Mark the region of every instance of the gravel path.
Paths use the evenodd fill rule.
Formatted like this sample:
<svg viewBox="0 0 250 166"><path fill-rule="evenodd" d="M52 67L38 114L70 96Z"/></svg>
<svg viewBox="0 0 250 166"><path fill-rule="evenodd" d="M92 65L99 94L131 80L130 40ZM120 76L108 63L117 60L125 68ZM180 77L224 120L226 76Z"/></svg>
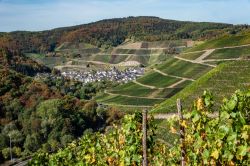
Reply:
<svg viewBox="0 0 250 166"><path fill-rule="evenodd" d="M158 88L154 86L147 85L140 83L135 80L133 82L138 85L148 88L153 89L164 89L162 88Z"/></svg>
<svg viewBox="0 0 250 166"><path fill-rule="evenodd" d="M214 52L215 50L216 49L211 49L209 50L208 50L203 54L201 56L194 60L195 62L202 63L203 62L203 58L204 59Z"/></svg>
<svg viewBox="0 0 250 166"><path fill-rule="evenodd" d="M188 80L192 81L196 81L194 79L182 77L171 75L165 73L155 68L153 70L158 73L162 75L171 77L176 78Z"/></svg>

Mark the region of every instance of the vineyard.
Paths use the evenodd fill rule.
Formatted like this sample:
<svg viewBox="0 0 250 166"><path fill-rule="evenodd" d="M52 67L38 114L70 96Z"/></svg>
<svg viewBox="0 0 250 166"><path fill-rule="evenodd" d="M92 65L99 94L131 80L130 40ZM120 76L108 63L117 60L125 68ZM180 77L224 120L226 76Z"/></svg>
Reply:
<svg viewBox="0 0 250 166"><path fill-rule="evenodd" d="M187 165L250 165L250 113L250 91L245 92L239 91L235 92L230 99L225 99L219 110L213 107L215 102L211 93L205 91L202 97L197 99L190 110L182 110L179 106L180 113L183 118L173 118L168 121L170 131L178 136L174 143L170 145L158 140L155 135L157 125L153 125L153 118L148 118L147 125L147 160L149 165L179 165L184 162ZM126 115L123 119L121 124L114 125L103 133L95 133L87 134L78 140L71 143L65 148L58 151L56 153L50 154L41 151L35 154L29 165L122 165L142 165L143 158L142 151L143 151L142 140L143 135L142 130L142 117L141 113L136 113L131 115ZM218 113L218 116L210 116L216 113Z"/></svg>

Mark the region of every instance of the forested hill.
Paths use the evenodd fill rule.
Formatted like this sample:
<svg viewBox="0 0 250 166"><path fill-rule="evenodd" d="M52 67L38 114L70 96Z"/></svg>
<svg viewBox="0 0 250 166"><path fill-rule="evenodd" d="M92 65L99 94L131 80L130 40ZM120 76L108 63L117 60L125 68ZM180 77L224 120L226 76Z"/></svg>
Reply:
<svg viewBox="0 0 250 166"><path fill-rule="evenodd" d="M162 19L157 17L128 17L126 18L121 18L104 20L92 23L69 27L60 28L46 31L36 32L23 32L19 31L8 33L0 33L0 48L7 47L12 50L16 50L17 49L23 52L51 52L58 46L64 42L71 42L76 44L80 42L86 42L97 46L106 48L119 45L127 39L146 41L171 40L176 39L209 39L222 34L230 32L236 32L248 26L235 26L230 24L187 22Z"/></svg>
<svg viewBox="0 0 250 166"><path fill-rule="evenodd" d="M27 75L32 76L36 75L38 73L51 72L49 68L38 63L26 57L21 53L18 51L11 51L6 48L0 48L0 69L4 68L7 69L11 69L23 74Z"/></svg>

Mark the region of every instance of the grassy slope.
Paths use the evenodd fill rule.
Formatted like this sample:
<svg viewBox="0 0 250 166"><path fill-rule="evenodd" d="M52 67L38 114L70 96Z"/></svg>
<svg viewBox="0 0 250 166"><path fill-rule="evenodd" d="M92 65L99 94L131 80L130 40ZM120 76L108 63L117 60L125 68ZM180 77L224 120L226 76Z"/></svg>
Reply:
<svg viewBox="0 0 250 166"><path fill-rule="evenodd" d="M246 32L244 33L233 35L226 35L217 39L210 40L202 44L198 45L195 47L188 49L187 52L195 51L199 51L207 49L218 48L220 48L228 46L237 46L246 44L250 44L250 32Z"/></svg>
<svg viewBox="0 0 250 166"><path fill-rule="evenodd" d="M152 112L175 112L176 108L175 103L177 98L181 98L185 109L188 106L192 105L192 101L203 93L204 90L210 90L215 96L215 101L222 101L223 98L231 95L235 90L240 89L244 90L249 88L250 82L250 76L245 73L250 73L250 65L249 61L237 61L233 62L224 63L220 65L190 85L185 88L185 89L171 98L162 103L153 109Z"/></svg>

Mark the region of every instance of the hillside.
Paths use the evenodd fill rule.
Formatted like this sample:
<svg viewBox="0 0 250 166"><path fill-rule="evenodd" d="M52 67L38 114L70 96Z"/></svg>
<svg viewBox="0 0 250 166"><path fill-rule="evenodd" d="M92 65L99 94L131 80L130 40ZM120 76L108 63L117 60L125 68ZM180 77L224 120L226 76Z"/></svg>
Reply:
<svg viewBox="0 0 250 166"><path fill-rule="evenodd" d="M137 41L151 41L185 39L209 39L222 34L235 30L239 30L246 27L242 26L234 26L229 24L209 23L202 23L168 20L155 17L128 17L126 18L121 18L98 21L98 22L70 27L60 28L46 31L36 32L22 32L22 31L7 33L2 33L0 40L0 48L7 47L12 50L20 50L23 52L42 53L54 51L56 47L58 47L67 42L77 45L81 42L88 43L97 47L101 47L106 48L120 45L127 39L131 39Z"/></svg>
<svg viewBox="0 0 250 166"><path fill-rule="evenodd" d="M200 95L204 89L213 87L217 84L209 84L209 86L204 86L197 81L201 77L206 77L206 74L213 69L218 71L220 68L220 64L229 61L235 61L240 62L244 60L248 61L250 53L250 41L248 41L248 33L240 33L242 34L231 35L230 39L234 39L232 43L224 43L223 47L204 50L196 51L185 51L178 54L167 55L164 60L158 61L147 69L145 75L135 81L119 86L115 88L106 90L105 94L99 95L96 99L103 104L120 106L125 107L134 107L145 108L152 107L156 108L156 112L173 112L170 110L165 111L160 109L162 104L158 107L157 105L165 100L175 101L177 99L172 97L179 93L185 93L185 87L192 83L198 86L193 89L200 89L198 94L198 90L194 92L189 93L196 96ZM223 41L224 37L213 40L213 43L220 43ZM229 86L233 87L234 90L240 87L235 83L229 83ZM233 67L232 69L235 73L239 72L239 76L244 76L244 71L236 71ZM209 45L210 41L203 42L201 45ZM220 97L222 95L227 94L228 93L226 92L216 96ZM199 47L199 45L193 47L192 49ZM142 47L137 44L136 47ZM230 70L228 70L228 74L230 74ZM175 103L172 103L174 108ZM224 89L220 91L227 91ZM229 80L229 75L228 78L224 78ZM231 94L233 91L229 91ZM191 98L189 101L195 98ZM163 106L161 107L168 108ZM237 82L236 78L235 82Z"/></svg>
<svg viewBox="0 0 250 166"><path fill-rule="evenodd" d="M238 46L248 44L250 43L250 34L249 30L245 31L241 31L235 34L225 34L224 36L220 36L216 38L205 42L187 50L187 52L200 51L208 49L220 48L227 47Z"/></svg>
<svg viewBox="0 0 250 166"><path fill-rule="evenodd" d="M249 86L250 78L248 74L246 74L250 72L250 64L248 60L240 60L242 61L229 62L221 64L220 65L203 76L172 97L168 99L159 105L158 105L152 109L152 112L175 112L176 104L176 99L179 98L183 101L184 108L188 108L188 104L199 96L201 96L204 90L210 90L214 95L216 101L220 101L217 106L222 103L223 97L229 97L232 93L238 89L244 90L248 90Z"/></svg>
<svg viewBox="0 0 250 166"><path fill-rule="evenodd" d="M99 108L96 102L82 99L89 99L100 89L104 88L105 85L101 83L94 85L86 85L82 88L82 84L66 80L45 78L41 79L30 77L21 74L8 68L0 69L0 153L0 163L10 159L9 141L11 136L12 142L12 153L14 158L18 158L30 156L39 149L49 152L53 152L79 137L82 136L85 131L101 131L108 125L122 116L122 114L111 108Z"/></svg>
<svg viewBox="0 0 250 166"><path fill-rule="evenodd" d="M5 68L11 69L26 75L33 76L37 74L35 73L41 73L48 72L52 71L50 69L42 65L37 63L29 58L28 58L21 53L17 51L11 51L7 49L1 49L0 47L0 69Z"/></svg>
<svg viewBox="0 0 250 166"><path fill-rule="evenodd" d="M151 107L159 103L172 96L176 93L182 90L182 89L193 81L209 71L213 68L205 64L194 63L178 59L175 57L169 57L166 61L158 65L152 66L153 69L149 70L145 75L132 82L118 86L118 87L105 91L105 94L101 95L96 98L98 102L109 105L125 106L134 107Z"/></svg>

